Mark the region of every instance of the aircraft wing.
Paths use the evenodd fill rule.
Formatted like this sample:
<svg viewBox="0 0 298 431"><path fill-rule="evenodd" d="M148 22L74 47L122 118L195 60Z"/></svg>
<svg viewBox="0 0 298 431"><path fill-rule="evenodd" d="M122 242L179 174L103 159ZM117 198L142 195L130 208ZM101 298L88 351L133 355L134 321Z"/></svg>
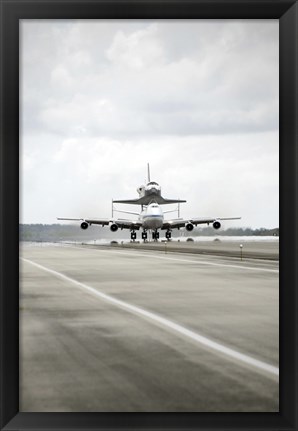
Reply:
<svg viewBox="0 0 298 431"><path fill-rule="evenodd" d="M241 219L241 217L230 217L226 218L219 217L215 218L194 218L190 220L191 223L195 225L200 224L207 224L215 222L213 221L231 220Z"/></svg>
<svg viewBox="0 0 298 431"><path fill-rule="evenodd" d="M139 230L139 229L142 225L141 221L135 220L120 219L116 219L112 222L114 223L121 229Z"/></svg>
<svg viewBox="0 0 298 431"><path fill-rule="evenodd" d="M96 224L104 226L105 225L110 225L108 224L112 221L109 219L96 219L78 218L57 218L57 220L72 221L79 221L84 222L84 221L90 224Z"/></svg>
<svg viewBox="0 0 298 431"><path fill-rule="evenodd" d="M212 223L216 221L228 220L232 220L241 219L241 217L232 217L226 218L216 217L218 218L211 217L208 217L204 218L194 218L186 220L187 219L181 219L165 220L163 224L162 229L171 229L185 227L186 224L190 223L196 226L199 224L207 224Z"/></svg>
<svg viewBox="0 0 298 431"><path fill-rule="evenodd" d="M141 226L141 222L137 220L117 219L101 219L81 218L57 218L57 220L72 221L86 222L91 225L95 224L103 226L108 225L113 223L117 225L120 229L134 229L138 230Z"/></svg>
<svg viewBox="0 0 298 431"><path fill-rule="evenodd" d="M188 202L186 200L174 199L170 199L164 198L160 196L156 198L157 203L160 205L169 204L180 203L184 203Z"/></svg>
<svg viewBox="0 0 298 431"><path fill-rule="evenodd" d="M135 199L121 200L113 200L113 204L114 203L131 204L144 205L148 204L148 200L146 196L139 198Z"/></svg>
<svg viewBox="0 0 298 431"><path fill-rule="evenodd" d="M171 220L165 220L161 229L171 229L185 227L186 224L190 222L189 221L181 219L173 219Z"/></svg>

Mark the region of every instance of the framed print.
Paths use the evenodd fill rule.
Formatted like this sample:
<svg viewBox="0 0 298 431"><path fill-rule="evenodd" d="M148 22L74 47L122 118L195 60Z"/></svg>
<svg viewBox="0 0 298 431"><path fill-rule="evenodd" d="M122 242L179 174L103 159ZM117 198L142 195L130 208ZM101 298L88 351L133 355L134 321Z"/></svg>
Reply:
<svg viewBox="0 0 298 431"><path fill-rule="evenodd" d="M297 266L297 200L296 195L297 105L297 1L178 1L160 2L142 1L1 1L1 387L1 429L252 429L297 430Z"/></svg>

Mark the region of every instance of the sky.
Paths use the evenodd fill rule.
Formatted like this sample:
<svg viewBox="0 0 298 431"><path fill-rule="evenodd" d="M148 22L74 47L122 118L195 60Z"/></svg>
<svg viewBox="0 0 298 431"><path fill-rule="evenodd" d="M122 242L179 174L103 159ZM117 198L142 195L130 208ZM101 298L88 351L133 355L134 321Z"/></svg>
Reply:
<svg viewBox="0 0 298 431"><path fill-rule="evenodd" d="M136 188L147 181L147 163L150 163L151 179L160 183L163 197L184 199L188 202L181 205L181 217L242 217L240 221L225 222L224 227L274 228L279 226L279 129L278 20L21 20L20 32L20 223L57 223L56 217L100 218L111 217L111 200L137 198ZM125 210L135 210L139 207L121 206Z"/></svg>

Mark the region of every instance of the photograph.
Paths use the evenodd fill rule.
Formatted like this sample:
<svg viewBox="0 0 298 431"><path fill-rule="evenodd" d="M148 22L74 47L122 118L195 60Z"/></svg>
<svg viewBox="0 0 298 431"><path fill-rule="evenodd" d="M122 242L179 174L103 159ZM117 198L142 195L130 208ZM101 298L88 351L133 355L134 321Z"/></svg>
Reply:
<svg viewBox="0 0 298 431"><path fill-rule="evenodd" d="M19 23L19 239L19 412L62 413L278 413L280 408L279 360L280 336L279 304L280 124L279 100L280 32L278 19L21 19Z"/></svg>

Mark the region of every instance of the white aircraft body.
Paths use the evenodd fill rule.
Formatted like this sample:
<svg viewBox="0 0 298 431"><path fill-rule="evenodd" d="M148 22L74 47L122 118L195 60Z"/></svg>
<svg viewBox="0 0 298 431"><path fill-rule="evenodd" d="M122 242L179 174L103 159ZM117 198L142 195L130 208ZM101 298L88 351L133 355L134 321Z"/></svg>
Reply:
<svg viewBox="0 0 298 431"><path fill-rule="evenodd" d="M146 240L148 235L147 230L152 231L152 237L155 241L159 238L159 234L158 230L167 230L165 235L168 240L171 238L172 229L177 229L184 228L188 231L192 231L194 227L200 224L208 224L212 223L214 229L219 229L221 225L221 220L232 220L239 219L242 217L222 218L216 218L212 217L202 218L195 218L187 219L179 218L167 220L164 219L164 213L160 205L153 200L153 201L142 210L140 214L134 212L120 211L122 212L130 214L138 215L138 218L134 220L130 219L90 219L58 218L58 220L81 221L81 229L87 229L90 225L95 224L105 226L109 225L111 231L115 232L119 229L129 229L131 233L131 239L136 240L136 230L142 229L142 239ZM165 211L169 213L173 211Z"/></svg>

